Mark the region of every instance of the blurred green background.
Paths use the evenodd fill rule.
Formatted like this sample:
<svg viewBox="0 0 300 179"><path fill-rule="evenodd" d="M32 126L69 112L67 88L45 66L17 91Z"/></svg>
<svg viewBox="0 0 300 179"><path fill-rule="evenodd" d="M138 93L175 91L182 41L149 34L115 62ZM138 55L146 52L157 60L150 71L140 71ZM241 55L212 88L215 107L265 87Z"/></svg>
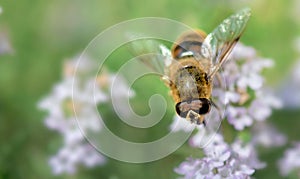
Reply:
<svg viewBox="0 0 300 179"><path fill-rule="evenodd" d="M267 82L270 86L277 87L286 79L290 69L297 58L297 54L293 47L293 40L300 35L300 18L293 15L295 1L273 0L236 1L214 0L206 1L202 0L182 1L160 0L145 1L121 0L92 0L88 1L76 0L54 0L50 1L34 0L22 0L18 1L2 0L0 5L4 11L0 16L0 32L6 32L14 50L13 54L0 55L0 178L142 178L173 178L177 176L173 171L174 167L178 166L186 157L196 155L198 149L192 149L186 144L173 154L161 160L144 164L131 164L109 159L105 166L90 169L80 168L76 174L71 176L67 175L53 176L48 163L48 158L56 153L61 144L61 137L55 132L51 131L45 127L43 121L46 113L37 109L37 103L41 98L49 93L55 83L59 82L62 77L62 67L64 59L72 57L81 52L86 46L98 33L115 24L129 19L150 16L171 18L196 28L201 28L208 33L220 22L229 15L245 6L251 7L253 15L241 40L245 44L255 47L261 56L274 59L276 63L275 67L265 72ZM271 119L280 130L287 133L291 140L296 140L300 138L296 132L300 124L300 120L296 120L300 113L296 111L281 110L275 112ZM262 152L261 159L269 162L268 167L264 170L256 172L255 177L260 178L266 177L279 178L275 163L283 150L283 148Z"/></svg>

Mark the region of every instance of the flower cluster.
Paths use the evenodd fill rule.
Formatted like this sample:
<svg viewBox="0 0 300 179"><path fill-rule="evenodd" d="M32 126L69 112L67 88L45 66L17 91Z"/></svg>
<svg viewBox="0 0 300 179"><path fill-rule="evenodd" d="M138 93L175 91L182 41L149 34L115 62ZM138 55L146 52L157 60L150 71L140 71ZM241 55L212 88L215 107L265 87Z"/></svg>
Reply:
<svg viewBox="0 0 300 179"><path fill-rule="evenodd" d="M221 74L225 80L226 89L222 88L216 88L213 93L213 94L217 99L219 103L222 102L227 106L225 116L230 124L233 125L236 130L243 130L244 128L252 125L254 121L263 121L269 117L272 112L272 108L281 108L281 102L275 97L267 89L263 88L264 80L261 73L264 68L268 68L273 65L273 61L269 59L265 59L258 57L254 49L241 44L237 44L229 58L228 62L224 64L223 71Z"/></svg>
<svg viewBox="0 0 300 179"><path fill-rule="evenodd" d="M194 159L190 158L184 162L177 168L175 170L178 174L183 175L188 179L193 178L208 178L206 179L215 178L246 178L254 173L255 169L264 168L265 164L259 161L255 150L251 144L243 144L242 140L237 140L230 145L225 142L222 135L216 134L211 142L204 149L205 158L198 159Z"/></svg>
<svg viewBox="0 0 300 179"><path fill-rule="evenodd" d="M83 134L82 131L100 132L102 127L99 121L99 117L96 109L98 104L104 103L108 103L110 98L109 91L116 76L108 73L104 73L95 77L93 74L88 74L92 71L95 71L96 63L89 58L85 57L81 58L81 62L76 68L77 58L66 61L64 68L64 77L62 81L55 85L51 93L38 104L39 108L46 110L49 113L45 120L45 125L50 129L57 131L63 138L63 145L56 155L52 156L49 161L54 173L56 174L60 174L64 172L71 174L75 172L79 164L83 165L87 167L92 167L97 165L101 165L105 163L105 157L100 154L95 148L88 143ZM122 80L117 87L118 89L128 88ZM128 95L128 93L121 93L121 95ZM76 70L76 76L73 74ZM130 93L131 96L134 93Z"/></svg>
<svg viewBox="0 0 300 179"><path fill-rule="evenodd" d="M234 49L228 60L223 66L219 79L215 79L215 83L212 94L214 103L224 112L223 116L233 127L238 132L243 130L247 127L253 126L252 130L255 134L251 139L246 142L238 138L231 144L226 143L222 135L216 132L221 122L220 115L216 114L208 114L206 119L208 124L206 127L201 126L197 126L197 133L190 138L189 144L194 147L203 148L204 157L200 159L189 159L181 164L175 171L186 178L248 178L258 169L262 168L266 165L258 160L255 146L260 145L267 147L284 145L286 141L285 135L279 133L276 128L264 121L272 114L272 108L280 108L282 105L280 100L273 96L271 92L263 87L264 79L261 73L264 68L268 68L273 65L273 61L269 59L265 59L258 57L254 49L238 43ZM221 113L216 109L209 113ZM178 121L177 115L174 120ZM182 119L182 123L187 122ZM181 130L189 130L185 128ZM173 128L174 124L170 127Z"/></svg>

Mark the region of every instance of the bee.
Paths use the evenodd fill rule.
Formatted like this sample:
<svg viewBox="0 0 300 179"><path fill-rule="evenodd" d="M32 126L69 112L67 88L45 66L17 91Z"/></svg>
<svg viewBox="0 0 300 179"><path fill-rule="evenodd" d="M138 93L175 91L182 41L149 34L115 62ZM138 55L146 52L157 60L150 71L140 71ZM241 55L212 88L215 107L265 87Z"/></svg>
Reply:
<svg viewBox="0 0 300 179"><path fill-rule="evenodd" d="M206 35L203 31L199 30L194 30L187 32L183 33L176 41L173 45L171 52L172 56L175 61L170 64L168 71L169 71L168 78L165 78L166 83L169 87L171 91L171 94L175 102L175 109L178 115L185 118L193 123L200 124L205 124L204 115L210 111L212 103L211 97L212 89L212 82L213 76L209 76L209 73L212 66L209 59L202 57L201 52L202 45L206 37Z"/></svg>
<svg viewBox="0 0 300 179"><path fill-rule="evenodd" d="M250 17L251 13L250 8L246 8L232 15L226 19L210 33L207 35L201 30L192 30L184 33L177 38L171 49L171 61L164 63L164 74L162 78L170 89L170 92L175 102L175 111L180 117L185 118L191 122L197 124L205 124L205 117L211 110L212 106L217 107L212 100L212 92L214 79L219 70L227 59L233 48L240 38ZM146 64L156 68L153 64L149 63L150 59L142 59ZM161 62L162 64L162 60L157 60Z"/></svg>

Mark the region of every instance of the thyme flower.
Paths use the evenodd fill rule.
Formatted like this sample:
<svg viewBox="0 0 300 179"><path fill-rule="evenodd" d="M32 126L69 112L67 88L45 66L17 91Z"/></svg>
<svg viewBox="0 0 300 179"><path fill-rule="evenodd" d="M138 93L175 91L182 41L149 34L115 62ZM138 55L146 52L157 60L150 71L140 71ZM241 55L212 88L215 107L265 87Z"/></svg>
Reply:
<svg viewBox="0 0 300 179"><path fill-rule="evenodd" d="M92 74L89 74L90 71L94 71L96 66L94 62L87 57L83 57L82 63L76 68L77 58L66 61L64 68L64 77L59 83L55 85L51 93L39 102L38 107L41 109L48 111L48 115L45 119L45 124L49 129L57 131L63 138L63 145L55 155L50 158L49 163L51 166L54 174L60 174L65 172L71 174L75 173L79 164L89 167L93 167L105 164L106 158L103 156L87 142L81 130L86 131L100 132L102 127L99 121L99 117L97 111L94 110L96 105L110 102L109 92L113 81L117 75L106 73L99 75L95 78ZM119 78L117 89L127 91L128 88L126 82ZM119 95L127 96L126 95L132 96L133 92L128 93L119 93ZM75 70L78 76L73 77ZM73 83L73 79L77 81L77 83Z"/></svg>

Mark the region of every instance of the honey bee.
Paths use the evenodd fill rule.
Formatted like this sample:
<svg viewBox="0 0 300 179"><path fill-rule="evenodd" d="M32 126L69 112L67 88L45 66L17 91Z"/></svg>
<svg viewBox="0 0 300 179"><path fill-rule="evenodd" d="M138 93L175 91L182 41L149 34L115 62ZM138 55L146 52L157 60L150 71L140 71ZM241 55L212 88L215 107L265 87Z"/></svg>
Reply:
<svg viewBox="0 0 300 179"><path fill-rule="evenodd" d="M209 34L207 35L201 30L191 30L180 35L171 48L172 61L168 63L164 63L164 74L162 78L170 89L173 98L175 102L175 109L177 114L195 124L205 124L205 115L208 114L213 106L217 107L212 100L212 95L213 81L219 70L227 59L230 53L242 34L251 15L250 9L246 8L232 15L226 19ZM149 61L142 59L149 66ZM151 66L155 69L154 65Z"/></svg>

